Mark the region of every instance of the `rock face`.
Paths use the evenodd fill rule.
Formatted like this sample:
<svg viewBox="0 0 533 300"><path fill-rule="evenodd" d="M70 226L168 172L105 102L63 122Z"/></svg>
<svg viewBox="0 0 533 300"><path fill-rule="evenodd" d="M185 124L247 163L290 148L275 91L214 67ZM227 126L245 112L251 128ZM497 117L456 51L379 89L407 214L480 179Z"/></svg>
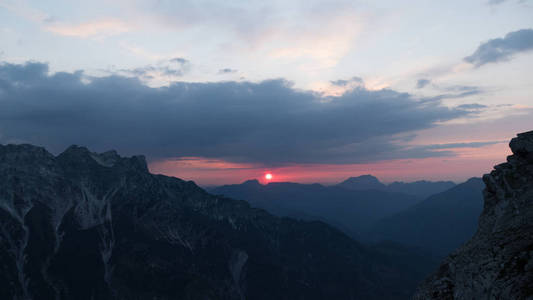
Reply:
<svg viewBox="0 0 533 300"><path fill-rule="evenodd" d="M0 145L0 299L398 299L409 297L416 285L417 278L404 263L359 244L339 231L320 222L307 222L275 217L260 209L253 209L245 202L210 195L192 183L169 177L150 174L143 156L124 158L111 151L100 154L92 153L85 148L73 146L57 157L38 147L27 145Z"/></svg>
<svg viewBox="0 0 533 300"><path fill-rule="evenodd" d="M477 232L472 239L449 256L434 275L428 278L419 288L414 298L419 299L533 299L533 131L520 134L509 143L513 154L507 158L507 162L496 166L492 172L483 176L486 187L483 193L485 204L480 218Z"/></svg>

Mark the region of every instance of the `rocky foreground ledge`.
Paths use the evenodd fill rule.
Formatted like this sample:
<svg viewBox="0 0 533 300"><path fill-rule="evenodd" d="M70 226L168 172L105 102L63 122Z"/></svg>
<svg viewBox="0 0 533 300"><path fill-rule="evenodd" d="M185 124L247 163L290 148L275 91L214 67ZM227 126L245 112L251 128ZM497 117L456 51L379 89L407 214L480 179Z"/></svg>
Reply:
<svg viewBox="0 0 533 300"><path fill-rule="evenodd" d="M491 173L483 176L486 187L484 191L484 208L479 220L478 230L472 239L445 259L440 268L419 287L414 299L533 299L533 131L522 133L511 140L510 145L513 155L507 157L507 162L497 165Z"/></svg>

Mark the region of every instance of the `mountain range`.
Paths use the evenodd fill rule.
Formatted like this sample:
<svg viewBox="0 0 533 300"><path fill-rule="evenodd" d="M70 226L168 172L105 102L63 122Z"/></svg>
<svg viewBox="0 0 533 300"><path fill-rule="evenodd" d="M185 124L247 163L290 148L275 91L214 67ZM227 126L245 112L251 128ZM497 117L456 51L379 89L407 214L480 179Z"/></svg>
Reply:
<svg viewBox="0 0 533 300"><path fill-rule="evenodd" d="M318 184L304 184L284 182L275 182L263 185L256 180L250 180L241 184L220 186L208 190L212 193L247 201L254 207L262 208L278 216L288 216L308 220L321 220L336 226L352 236L359 237L367 231L376 221L401 211L419 202L420 198L410 195L374 189L359 189L355 190L337 186L325 186Z"/></svg>
<svg viewBox="0 0 533 300"><path fill-rule="evenodd" d="M246 202L209 194L191 182L149 173L144 156L120 157L116 152L94 153L82 147L72 146L58 156L52 155L43 148L27 145L0 146L0 299L405 299L410 296L432 262L414 252L407 251L400 246L383 244L373 247L362 245L333 227L318 221L311 222L273 216L262 209L253 208Z"/></svg>
<svg viewBox="0 0 533 300"><path fill-rule="evenodd" d="M121 157L114 151L95 153L83 147L72 146L56 157L43 148L30 145L0 145L0 299L318 299L409 299L415 291L414 299L529 299L533 296L533 131L518 135L510 144L513 155L481 179L474 178L422 200L416 196L380 190L285 183L261 185L253 180L233 187L248 186L250 195L260 192L269 197L284 195L285 202L303 203L314 209L323 204L357 203L356 207L367 212L380 207L376 203L393 203L393 207L400 210L375 222L366 232L377 241L370 245L360 243L334 227L323 222L275 216L244 201L207 193L193 182L150 173L143 156ZM449 249L475 232L473 237L446 257L434 273L422 281L437 262L421 247L428 243L437 250ZM476 230L471 230L481 206L479 194L484 182L483 205ZM369 197L342 200L347 194ZM367 176L367 182L376 182Z"/></svg>
<svg viewBox="0 0 533 300"><path fill-rule="evenodd" d="M353 190L378 190L404 194L414 196L425 199L431 195L450 189L456 185L453 181L437 181L435 182L422 180L408 183L395 181L389 184L382 183L375 177L371 175L362 175L357 177L351 177L336 185L340 187Z"/></svg>
<svg viewBox="0 0 533 300"><path fill-rule="evenodd" d="M396 182L387 185L380 182L376 177L369 175L352 177L336 185L328 186L317 184L304 184L277 182L262 185L256 180L250 180L240 184L222 186L210 189L210 192L248 201L254 207L258 207L280 216L288 216L308 220L321 220L342 230L358 240L370 243L385 241L391 241L411 247L422 248L439 257L443 257L463 243L472 236L477 225L477 219L482 209L482 190L484 186L480 178L474 178L458 185L450 181L433 182L427 181L419 181L410 183ZM428 194L432 195L426 199L421 198Z"/></svg>

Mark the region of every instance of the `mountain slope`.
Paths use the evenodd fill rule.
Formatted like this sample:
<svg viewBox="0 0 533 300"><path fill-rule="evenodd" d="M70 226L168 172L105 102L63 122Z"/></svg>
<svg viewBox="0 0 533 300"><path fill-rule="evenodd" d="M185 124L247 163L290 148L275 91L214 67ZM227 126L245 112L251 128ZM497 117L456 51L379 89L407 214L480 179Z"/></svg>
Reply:
<svg viewBox="0 0 533 300"><path fill-rule="evenodd" d="M418 202L418 198L406 195L376 190L350 190L334 186L328 187L317 184L304 184L280 182L261 185L255 179L242 184L221 186L210 190L210 192L237 199L246 200L254 207L262 208L279 216L288 216L311 220L322 220L339 228L352 235L357 236L369 228L371 224L384 217L394 214Z"/></svg>
<svg viewBox="0 0 533 300"><path fill-rule="evenodd" d="M406 210L377 222L369 234L373 240L389 240L412 246L427 248L437 255L443 256L449 253L466 241L475 233L478 217L483 207L482 191L485 186L480 178L472 178L466 182L458 185L447 191L434 195Z"/></svg>
<svg viewBox="0 0 533 300"><path fill-rule="evenodd" d="M483 176L486 187L484 191L484 208L479 220L479 224L476 235L463 246L446 258L438 270L421 285L414 298L419 299L533 299L533 130L519 135L510 141L510 145L513 155L507 157L507 162L496 166L492 172Z"/></svg>
<svg viewBox="0 0 533 300"><path fill-rule="evenodd" d="M5 299L390 299L407 298L418 280L420 271L406 267L383 253L361 245L340 232L320 222L307 222L275 217L259 209L253 209L245 202L210 195L191 182L149 173L143 157L122 158L112 151L100 154L92 153L84 148L72 146L56 158L42 148L26 145L0 146L0 298Z"/></svg>

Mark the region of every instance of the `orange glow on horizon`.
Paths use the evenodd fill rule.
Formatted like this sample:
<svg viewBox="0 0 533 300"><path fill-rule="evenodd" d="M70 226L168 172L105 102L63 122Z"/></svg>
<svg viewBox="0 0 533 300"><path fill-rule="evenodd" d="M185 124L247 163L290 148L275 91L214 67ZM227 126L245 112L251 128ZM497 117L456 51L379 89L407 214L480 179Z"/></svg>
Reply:
<svg viewBox="0 0 533 300"><path fill-rule="evenodd" d="M271 182L290 182L331 184L341 182L349 177L370 174L375 176L385 183L394 181L439 180L452 180L458 182L462 182L471 177L479 177L491 171L494 165L503 162L510 152L506 142L477 148L463 148L449 149L454 152L456 156L409 159L400 159L358 164L295 164L282 166L266 171L262 165L246 163L234 163L221 160L196 157L190 157L179 159L171 159L151 162L149 166L152 172L194 181L198 184L206 186L211 185L236 184L252 179L257 179L264 184ZM267 179L267 174L272 175L271 179ZM256 174L265 174L258 178Z"/></svg>

